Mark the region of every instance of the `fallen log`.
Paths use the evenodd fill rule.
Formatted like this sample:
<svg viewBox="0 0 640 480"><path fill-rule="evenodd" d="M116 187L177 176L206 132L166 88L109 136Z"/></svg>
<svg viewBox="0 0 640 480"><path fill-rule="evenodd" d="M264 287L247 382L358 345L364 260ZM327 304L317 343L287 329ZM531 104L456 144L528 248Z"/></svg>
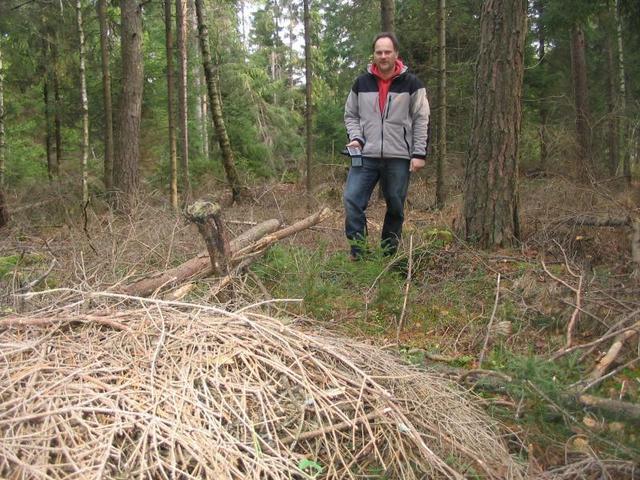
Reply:
<svg viewBox="0 0 640 480"><path fill-rule="evenodd" d="M174 268L163 272L159 272L143 278L124 286L121 290L124 294L135 296L148 296L163 288L173 288L195 278L211 273L211 261L208 251L203 251L196 256ZM262 237L277 230L280 225L279 219L270 219L251 228L231 241L230 242L230 252L241 250Z"/></svg>
<svg viewBox="0 0 640 480"><path fill-rule="evenodd" d="M582 394L577 397L578 402L582 405L600 410L623 418L626 420L632 420L636 421L640 420L640 405L629 402L593 396L593 395Z"/></svg>
<svg viewBox="0 0 640 480"><path fill-rule="evenodd" d="M632 220L630 216L619 217L615 216L601 216L586 214L580 214L573 217L566 218L563 222L569 225L578 226L609 227L624 227L632 225Z"/></svg>
<svg viewBox="0 0 640 480"><path fill-rule="evenodd" d="M518 381L501 372L490 370L469 370L458 367L446 366L439 364L426 364L427 370L475 390L479 390L490 393L505 394L508 385ZM578 405L595 409L607 414L633 421L640 421L640 404L621 400L614 400L578 392L572 389L562 395L562 400L574 406ZM533 387L538 394L542 393L529 381L529 385ZM545 400L550 401L545 395Z"/></svg>
<svg viewBox="0 0 640 480"><path fill-rule="evenodd" d="M248 254L260 252L282 239L309 228L325 220L330 215L331 211L327 207L310 216L295 223L288 227L269 234L258 240L255 244L251 244L235 252L232 248L233 259L237 260Z"/></svg>
<svg viewBox="0 0 640 480"><path fill-rule="evenodd" d="M632 326L618 335L616 337L604 356L600 359L598 361L589 376L590 381L598 379L604 375L622 351L624 344L640 333L640 320Z"/></svg>
<svg viewBox="0 0 640 480"><path fill-rule="evenodd" d="M274 219L262 223L252 228L229 242L230 258L229 267L237 265L248 256L264 252L268 247L283 239L317 224L324 220L331 214L329 208L324 209L281 230L277 230L280 225L279 221ZM174 288L188 281L203 277L212 273L211 261L208 250L200 253L195 257L172 269L164 272L159 272L136 281L121 288L121 292L133 296L148 296L153 295L165 288Z"/></svg>

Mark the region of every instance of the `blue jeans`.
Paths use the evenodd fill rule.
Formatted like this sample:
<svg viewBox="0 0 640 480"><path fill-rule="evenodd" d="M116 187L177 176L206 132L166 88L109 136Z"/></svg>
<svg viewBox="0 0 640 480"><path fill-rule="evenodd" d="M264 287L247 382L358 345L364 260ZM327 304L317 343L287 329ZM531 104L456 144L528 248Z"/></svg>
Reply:
<svg viewBox="0 0 640 480"><path fill-rule="evenodd" d="M379 180L387 208L381 235L381 244L386 254L394 254L397 250L402 231L402 227L404 219L404 204L407 194L410 176L408 159L383 159L363 157L363 165L359 167L351 167L348 176L343 198L345 210L345 234L351 245L351 255L355 257L363 256L362 247L367 234L366 217L365 213L371 194Z"/></svg>

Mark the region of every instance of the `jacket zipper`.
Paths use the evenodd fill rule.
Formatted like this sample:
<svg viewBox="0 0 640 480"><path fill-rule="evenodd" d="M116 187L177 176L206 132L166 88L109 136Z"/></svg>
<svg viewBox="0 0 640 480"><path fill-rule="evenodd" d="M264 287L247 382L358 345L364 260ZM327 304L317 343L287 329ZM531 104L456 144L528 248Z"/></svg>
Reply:
<svg viewBox="0 0 640 480"><path fill-rule="evenodd" d="M387 94L388 98L388 102L386 108L386 114L385 116L385 112L381 112L381 158L384 158L384 123L385 119L388 119L389 113L391 106L392 98L388 92Z"/></svg>

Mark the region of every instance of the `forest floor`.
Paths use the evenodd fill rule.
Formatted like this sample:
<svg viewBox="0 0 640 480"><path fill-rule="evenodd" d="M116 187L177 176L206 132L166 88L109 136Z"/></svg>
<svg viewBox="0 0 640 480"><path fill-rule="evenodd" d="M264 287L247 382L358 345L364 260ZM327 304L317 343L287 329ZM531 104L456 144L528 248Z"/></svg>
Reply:
<svg viewBox="0 0 640 480"><path fill-rule="evenodd" d="M604 478L634 478L633 464L640 456L640 368L639 355L640 287L631 261L630 226L585 226L585 218L637 218L639 201L627 192L614 193L605 187L581 186L559 177L524 179L521 185L521 243L515 248L481 252L456 236L461 197L453 193L445 210L433 211L433 187L418 177L410 189L402 249L396 257L388 259L375 250L385 206L375 195L368 210L371 255L361 262L349 262L342 226L341 185L335 180L317 186L310 210L299 185L280 183L252 188L252 200L225 208L224 215L232 238L253 224L273 217L288 225L325 205L334 211L327 221L279 242L223 290L215 289L217 278L199 279L184 301L233 309L264 301L264 313L280 318L304 318L308 328L318 327L380 347L407 362L442 374L475 393L492 417L500 421L514 454L529 464L529 472L556 469L556 478L588 478L599 473ZM0 242L0 278L2 315L42 307L13 294L68 288L93 291L108 290L140 277L178 265L204 249L196 228L168 208L164 198L150 194L129 216L116 215L100 199L83 209L53 190L22 192L9 199L15 213ZM598 398L598 406L586 406L585 395Z"/></svg>

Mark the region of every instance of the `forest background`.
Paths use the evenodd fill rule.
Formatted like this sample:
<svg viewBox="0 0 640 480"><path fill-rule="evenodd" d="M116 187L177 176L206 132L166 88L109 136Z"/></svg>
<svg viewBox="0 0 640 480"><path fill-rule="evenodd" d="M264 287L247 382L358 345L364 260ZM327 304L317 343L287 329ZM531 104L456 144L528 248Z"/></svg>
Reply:
<svg viewBox="0 0 640 480"><path fill-rule="evenodd" d="M546 466L563 464L562 452L593 453L627 461L638 457L637 408L640 387L637 346L638 316L640 125L640 3L632 1L530 0L522 55L521 122L512 139L513 162L500 172L506 184L493 184L494 192L508 192L498 215L481 221L495 228L496 218L511 217L512 225L487 237L470 227L474 207L470 160L493 137L473 126L483 98L499 108L519 100L518 86L512 96L483 96L478 76L487 39L481 31L483 8L494 2L429 0L229 2L206 0L173 2L0 0L0 194L16 245L26 230L39 228L46 219L76 217L87 238L88 208L100 215L114 206L135 218L131 197L144 198L168 217L195 198L208 194L237 208L228 214L241 221L253 220L255 199L274 197L264 207L291 221L304 208L327 203L339 209L346 159L341 153L346 140L342 117L346 93L371 59L371 39L380 30L394 30L401 44L400 57L426 84L432 111L431 151L425 171L412 180L412 214L406 230L416 237L395 271L383 257L376 257L359 270L336 252L344 247L337 217L328 241L304 237L302 244L276 248L255 266L252 275L276 297L304 297L300 312L320 320L347 319L339 328L350 335L397 339L407 359L420 363L435 358L464 369L486 365L515 379L508 391L510 414L495 406L494 413L537 446L525 453ZM15 287L17 269L43 262L27 258L7 242L0 274ZM577 384L620 403L599 410L565 397ZM401 336L395 325L403 319L408 295L414 304ZM494 320L506 330L492 340L484 327ZM627 348L612 354L608 343L622 336ZM136 29L136 42L126 43L128 28ZM602 366L605 351L615 357ZM489 253L471 246L478 241Z"/></svg>

